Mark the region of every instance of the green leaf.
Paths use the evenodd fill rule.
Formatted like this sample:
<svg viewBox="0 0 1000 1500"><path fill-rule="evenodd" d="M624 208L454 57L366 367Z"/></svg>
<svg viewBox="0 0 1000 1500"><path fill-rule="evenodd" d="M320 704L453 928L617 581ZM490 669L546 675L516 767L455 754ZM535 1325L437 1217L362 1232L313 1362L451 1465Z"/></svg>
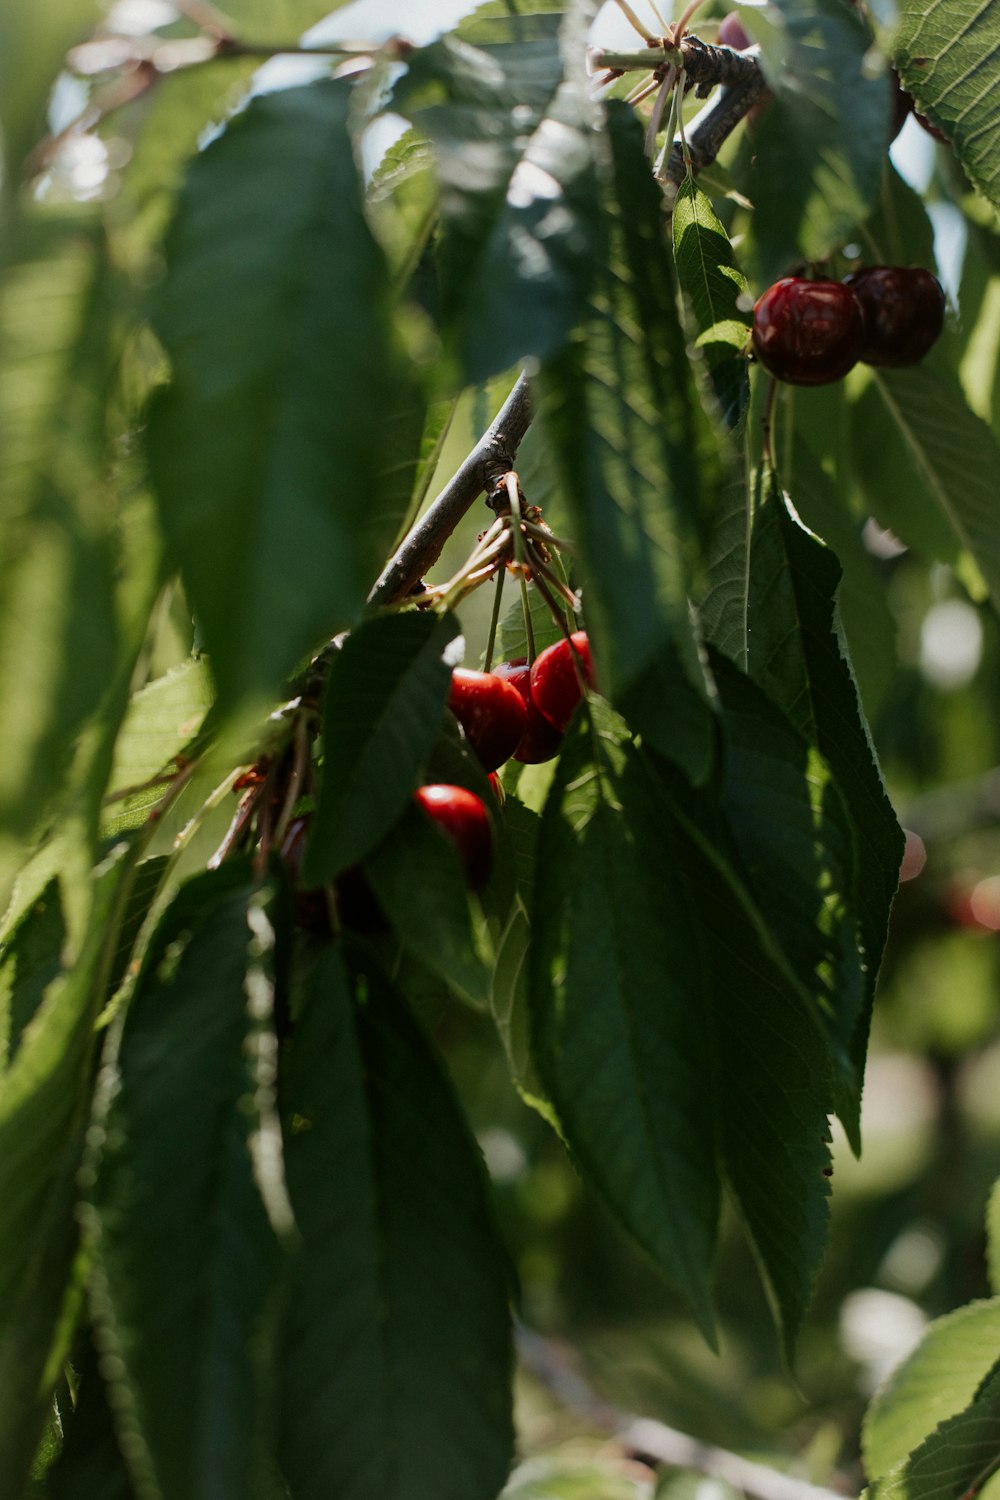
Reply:
<svg viewBox="0 0 1000 1500"><path fill-rule="evenodd" d="M752 137L745 139L737 164L736 183L754 204L752 248L764 283L787 271L789 264L801 258L822 260L838 249L866 216L880 189L889 133L890 95L887 75L871 71L871 35L858 15L838 0L776 0L765 8L746 6L739 13L749 32L761 47L761 65L774 96L754 124Z"/></svg>
<svg viewBox="0 0 1000 1500"><path fill-rule="evenodd" d="M382 908L401 939L435 973L474 1002L485 1004L489 993L491 966L470 903L466 880L454 848L415 806L411 806L364 861L364 868Z"/></svg>
<svg viewBox="0 0 1000 1500"><path fill-rule="evenodd" d="M714 1338L709 1279L719 1208L711 1038L691 964L691 898L657 800L628 743L599 717L592 734L587 713L568 735L542 818L533 906L529 981L537 1063L572 1155L630 1233L683 1292L708 1338Z"/></svg>
<svg viewBox="0 0 1000 1500"><path fill-rule="evenodd" d="M908 1458L872 1485L866 1493L870 1500L942 1500L951 1496L975 1496L1000 1465L1000 1366L994 1363L991 1374L984 1380L973 1401L961 1412L938 1426Z"/></svg>
<svg viewBox="0 0 1000 1500"><path fill-rule="evenodd" d="M104 1500L135 1500L135 1495L116 1439L106 1385L101 1375L96 1353L89 1338L81 1356L73 1359L78 1398L70 1411L63 1414L63 1444L60 1454L45 1476L45 1500L86 1500L87 1495Z"/></svg>
<svg viewBox="0 0 1000 1500"><path fill-rule="evenodd" d="M375 846L399 818L419 780L421 770L438 736L450 686L451 670L443 655L458 631L455 619L416 612L372 618L349 636L331 662L325 694L323 779L304 873L308 884L321 884L354 863Z"/></svg>
<svg viewBox="0 0 1000 1500"><path fill-rule="evenodd" d="M963 547L969 551L986 582L995 606L1000 608L1000 505L995 478L1000 469L1000 446L987 425L971 411L955 375L931 362L909 369L875 371L873 383L883 404L883 415L902 438L924 494L937 504ZM900 534L906 538L906 520L901 514L897 523L905 528ZM910 496L914 508L920 505L920 496Z"/></svg>
<svg viewBox="0 0 1000 1500"><path fill-rule="evenodd" d="M339 953L328 948L319 958L289 1051L284 1094L288 1183L301 1239L285 1326L282 1463L296 1500L425 1500L493 1500L506 1476L512 1444L510 1389L512 1355L505 1264L489 1214L482 1164L445 1077L404 1006L375 971L364 970L356 1007Z"/></svg>
<svg viewBox="0 0 1000 1500"><path fill-rule="evenodd" d="M98 0L40 0L32 5L5 5L0 13L0 143L5 161L1 176L6 187L18 183L24 157L45 132L48 99L69 47L83 39L97 22L102 8Z"/></svg>
<svg viewBox="0 0 1000 1500"><path fill-rule="evenodd" d="M997 66L1000 55L1000 27L993 9L970 0L901 0L898 9L898 26L894 34L894 55L903 85L913 94L918 107L948 138L972 182L995 204L1000 205L1000 115L996 103Z"/></svg>
<svg viewBox="0 0 1000 1500"><path fill-rule="evenodd" d="M614 106L608 116L613 161L607 189L611 257L595 290L589 315L568 350L541 372L541 413L559 473L563 502L570 517L602 689L638 730L645 731L644 700L649 680L670 679L682 704L677 720L695 725L696 733L666 742L694 780L707 776L715 743L710 700L689 617L687 595L701 561L702 547L721 474L718 435L703 413L677 311L669 249L663 242L661 197L643 155L641 131L630 111Z"/></svg>
<svg viewBox="0 0 1000 1500"><path fill-rule="evenodd" d="M0 1472L15 1495L25 1479L48 1408L50 1394L43 1381L78 1240L74 1208L77 1197L76 1177L88 1114L95 1019L105 998L107 969L129 883L132 858L120 847L94 880L87 938L73 965L49 986L9 1069L0 1081L0 1196L5 1207L0 1223L0 1386L8 1395L0 1407Z"/></svg>
<svg viewBox="0 0 1000 1500"><path fill-rule="evenodd" d="M991 1191L987 1211L987 1263L991 1288L996 1295L1000 1297L1000 1178Z"/></svg>
<svg viewBox="0 0 1000 1500"><path fill-rule="evenodd" d="M810 1293L825 1234L827 1145L832 1086L819 1024L735 874L729 858L687 816L700 797L666 762L637 752L598 710L592 742L583 723L568 738L543 816L532 917L533 952L530 982L538 1064L571 1152L628 1230L687 1295L704 1328L711 1330L708 1273L715 1236L719 1179L725 1179L737 1199L772 1298L785 1352L789 1354ZM572 887L557 873L574 870Z"/></svg>
<svg viewBox="0 0 1000 1500"><path fill-rule="evenodd" d="M100 701L114 672L116 635L111 528L105 477L105 410L114 346L111 334L109 270L101 231L88 210L53 214L35 210L19 224L15 259L6 266L0 294L0 691L4 707L0 738L0 828L22 838L34 832L64 774L82 722Z"/></svg>
<svg viewBox="0 0 1000 1500"><path fill-rule="evenodd" d="M904 1461L941 1423L965 1410L997 1361L997 1349L1000 1344L1000 1299L972 1302L930 1324L917 1347L893 1373L886 1385L877 1393L867 1411L863 1429L863 1459L869 1479L879 1479Z"/></svg>
<svg viewBox="0 0 1000 1500"><path fill-rule="evenodd" d="M583 310L601 242L602 223L597 202L592 101L580 66L565 80L556 37L480 50L451 35L416 53L393 101L435 145L443 229L440 254L442 319L467 383L479 382L529 356L546 357L558 351Z"/></svg>
<svg viewBox="0 0 1000 1500"><path fill-rule="evenodd" d="M214 690L205 659L188 661L133 694L114 746L113 764L106 795L116 798L104 827L111 836L143 821L150 807L163 796L163 784L155 785L122 798L121 794L171 770L174 759L196 735L213 700Z"/></svg>
<svg viewBox="0 0 1000 1500"><path fill-rule="evenodd" d="M706 194L689 175L681 185L674 207L672 223L678 278L691 307L697 332L696 346L702 351L725 422L731 427L739 426L745 417L749 401L748 363L745 352L751 320L752 299L746 279L738 265L730 241Z"/></svg>
<svg viewBox="0 0 1000 1500"><path fill-rule="evenodd" d="M851 1113L856 1107L863 1081L851 1043L864 1014L867 994L856 906L856 853L850 821L828 766L818 752L800 737L753 681L717 653L711 662L721 701L725 747L720 798L760 912L805 992L811 995L828 1036L832 1060Z"/></svg>
<svg viewBox="0 0 1000 1500"><path fill-rule="evenodd" d="M852 664L869 719L882 700L896 672L894 645L897 627L874 559L863 543L856 522L844 503L836 482L826 472L796 427L792 437L790 482L798 513L807 526L830 547L844 570L836 597ZM878 441L884 443L886 434L883 428Z"/></svg>
<svg viewBox="0 0 1000 1500"><path fill-rule="evenodd" d="M726 628L714 641L746 669L809 744L815 745L832 773L835 787L846 809L856 843L857 879L856 901L866 978L866 1002L857 1021L849 1050L856 1082L850 1096L839 1098L837 1109L855 1149L859 1149L860 1090L874 990L902 855L903 837L889 803L859 701L835 606L841 570L834 555L798 522L770 470L757 474L749 512L740 517L736 507L726 524L731 547L720 558L714 593L725 597L724 611L713 601L712 616Z"/></svg>
<svg viewBox="0 0 1000 1500"><path fill-rule="evenodd" d="M60 973L63 946L66 934L58 880L53 877L23 915L0 951L0 1028L2 1072L9 1068L16 1055L26 1029L36 1013L48 987Z"/></svg>
<svg viewBox="0 0 1000 1500"><path fill-rule="evenodd" d="M126 1018L105 1099L104 1136L93 1194L98 1260L94 1299L104 1349L111 1348L112 1402L137 1489L170 1500L244 1500L265 1471L270 1426L267 1378L273 1358L279 1246L264 1203L277 1126L270 1114L272 1047L269 1025L273 935L264 892L250 884L239 865L189 881L160 924Z"/></svg>
<svg viewBox="0 0 1000 1500"><path fill-rule="evenodd" d="M150 458L166 534L189 591L225 706L272 695L306 652L356 619L409 501L382 440L388 416L413 408L413 397L396 355L385 262L365 222L347 117L349 92L344 83L326 82L256 98L191 165L167 248L167 276L156 325L173 365L173 382L154 404L150 420Z"/></svg>

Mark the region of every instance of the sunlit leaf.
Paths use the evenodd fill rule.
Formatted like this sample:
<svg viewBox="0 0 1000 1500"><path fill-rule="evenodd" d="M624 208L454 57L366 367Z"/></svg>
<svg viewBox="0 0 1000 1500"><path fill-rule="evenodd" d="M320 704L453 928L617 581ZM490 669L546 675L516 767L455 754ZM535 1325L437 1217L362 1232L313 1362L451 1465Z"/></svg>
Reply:
<svg viewBox="0 0 1000 1500"><path fill-rule="evenodd" d="M174 381L153 406L150 425L150 455L165 531L185 581L225 704L273 695L306 652L356 619L409 503L410 485L402 486L383 438L388 414L412 408L412 394L395 355L386 267L364 219L356 164L347 128L348 86L330 81L255 99L191 165L167 248L167 278L155 326L170 356Z"/></svg>
<svg viewBox="0 0 1000 1500"><path fill-rule="evenodd" d="M894 33L894 54L903 85L914 94L919 109L947 136L970 178L994 204L1000 204L1000 102L996 88L1000 55L1000 23L993 8L968 0L901 0L898 10L898 27Z"/></svg>
<svg viewBox="0 0 1000 1500"><path fill-rule="evenodd" d="M735 259L730 241L707 196L690 176L681 184L674 207L672 221L678 276L682 288L690 302L698 335L697 347L702 351L725 422L734 427L744 418L749 400L749 385L746 354L752 300L746 280Z"/></svg>

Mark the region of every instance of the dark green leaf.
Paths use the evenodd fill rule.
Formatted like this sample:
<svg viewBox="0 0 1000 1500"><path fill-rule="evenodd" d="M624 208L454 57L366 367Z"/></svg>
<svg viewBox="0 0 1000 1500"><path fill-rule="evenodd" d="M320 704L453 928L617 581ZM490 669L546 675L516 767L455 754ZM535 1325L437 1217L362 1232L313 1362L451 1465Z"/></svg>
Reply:
<svg viewBox="0 0 1000 1500"><path fill-rule="evenodd" d="M827 765L817 751L799 736L754 682L717 653L713 658L713 672L721 699L725 748L720 796L752 891L764 919L804 991L811 995L829 1038L831 1057L852 1114L863 1082L853 1050L854 1033L865 1011L866 987L858 927L854 837L847 813Z"/></svg>
<svg viewBox="0 0 1000 1500"><path fill-rule="evenodd" d="M512 1441L510 1406L511 1338L504 1262L487 1206L482 1165L444 1076L403 1004L374 972L363 976L356 1008L338 953L328 949L321 957L290 1049L284 1096L288 1182L301 1238L286 1327L284 1372L283 1463L296 1500L427 1500L493 1500L506 1476Z"/></svg>
<svg viewBox="0 0 1000 1500"><path fill-rule="evenodd" d="M885 1386L877 1393L866 1413L863 1430L863 1454L866 1472L872 1481L888 1474L905 1460L939 1424L965 1410L996 1362L1000 1336L1000 1298L988 1302L974 1301L935 1321L927 1328L916 1348L894 1372Z"/></svg>
<svg viewBox="0 0 1000 1500"><path fill-rule="evenodd" d="M0 1055L3 1071L9 1068L20 1046L25 1029L36 1014L48 987L60 973L63 947L66 935L58 880L53 877L20 920L0 953Z"/></svg>
<svg viewBox="0 0 1000 1500"><path fill-rule="evenodd" d="M835 556L797 521L769 470L757 475L752 522L746 532L748 550L740 567L745 581L742 643L749 674L775 702L806 741L817 748L833 774L835 786L847 810L856 843L858 886L856 896L866 978L866 1001L849 1048L857 1084L852 1098L840 1098L837 1109L856 1149L859 1145L858 1112L871 1006L902 854L903 837L888 801L863 715L838 621L835 600L841 572ZM725 644L731 656L735 637Z"/></svg>
<svg viewBox="0 0 1000 1500"><path fill-rule="evenodd" d="M701 562L702 545L721 476L719 437L703 413L678 315L669 250L663 238L661 199L642 151L641 131L629 111L614 107L608 110L613 163L607 206L611 227L611 260L593 298L590 315L567 352L542 371L542 414L555 458L578 556L601 688L640 731L647 725L636 709L649 682L668 676L685 702L679 721L694 722L701 733L668 744L694 780L707 775L714 741L709 697L688 614L687 596Z"/></svg>
<svg viewBox="0 0 1000 1500"><path fill-rule="evenodd" d="M409 807L388 834L366 858L363 865L380 905L401 939L434 972L473 1001L485 1003L489 991L490 971L469 899L466 879L453 847L415 806Z"/></svg>
<svg viewBox="0 0 1000 1500"><path fill-rule="evenodd" d="M478 382L528 356L547 357L558 350L583 310L601 240L602 223L597 201L591 102L580 64L564 79L557 39L553 37L481 51L451 36L415 54L395 102L434 143L440 183L443 232L441 250L442 316L467 382Z"/></svg>
<svg viewBox="0 0 1000 1500"><path fill-rule="evenodd" d="M681 184L675 204L672 221L678 278L691 307L697 332L697 346L702 351L725 422L733 428L744 420L749 400L749 385L746 349L751 319L752 300L746 279L737 263L727 235L707 196L690 176Z"/></svg>
<svg viewBox="0 0 1000 1500"><path fill-rule="evenodd" d="M740 156L737 184L754 203L753 242L760 277L766 283L799 259L821 260L832 254L865 218L880 189L889 133L890 94L887 76L870 69L872 37L857 13L837 0L775 0L768 8L746 7L740 13L750 34L761 44L761 64L774 97L759 116Z"/></svg>
<svg viewBox="0 0 1000 1500"><path fill-rule="evenodd" d="M903 85L914 94L919 109L948 137L969 177L994 205L1000 204L1000 108L997 97L998 59L1000 55L1000 26L994 9L971 0L902 0L898 10L898 28L894 34L894 52Z"/></svg>
<svg viewBox="0 0 1000 1500"><path fill-rule="evenodd" d="M786 1351L790 1350L810 1292L825 1233L826 1115L831 1106L831 1087L820 1027L725 859L689 821L681 806L697 800L688 785L665 776L598 716L594 740L581 725L567 743L543 817L533 927L531 990L539 1064L570 1150L629 1230L685 1292L706 1328L710 1328L708 1274L715 1235L719 1176L723 1174L737 1198L773 1297ZM573 869L573 888L556 872Z"/></svg>
<svg viewBox="0 0 1000 1500"><path fill-rule="evenodd" d="M566 742L545 808L539 838L529 978L539 1068L572 1153L631 1233L686 1295L708 1337L714 1328L708 1280L719 1209L711 1037L690 975L691 935L686 882L676 863L656 797L614 726L593 730L585 714Z"/></svg>
<svg viewBox="0 0 1000 1500"><path fill-rule="evenodd" d="M796 427L791 444L791 482L798 512L805 524L832 549L844 571L836 597L863 703L870 719L896 674L895 651L896 624L876 562L862 541L859 525L846 506L836 483L826 472ZM885 430L879 434L879 444L885 441Z"/></svg>
<svg viewBox="0 0 1000 1500"><path fill-rule="evenodd" d="M77 1195L76 1178L89 1104L94 1023L105 995L106 971L128 885L132 859L120 848L94 884L86 941L71 970L51 983L10 1067L0 1083L0 1200L5 1205L0 1224L0 1386L8 1395L0 1407L0 1472L15 1495L26 1476L50 1401L44 1378L79 1235L74 1210Z"/></svg>
<svg viewBox="0 0 1000 1500"><path fill-rule="evenodd" d="M150 454L166 535L181 567L225 704L272 695L307 650L355 620L405 512L410 485L400 486L397 454L386 454L384 435L388 419L415 404L395 353L385 264L364 220L353 148L347 130L348 86L327 82L256 98L192 164L167 246L168 272L156 327L172 361L173 383L154 405L150 425Z"/></svg>
<svg viewBox="0 0 1000 1500"><path fill-rule="evenodd" d="M106 1385L100 1371L96 1352L88 1337L87 1345L74 1365L77 1399L71 1411L63 1414L63 1444L59 1457L46 1474L45 1500L135 1500L135 1494L116 1439Z"/></svg>
<svg viewBox="0 0 1000 1500"><path fill-rule="evenodd" d="M266 1398L274 1335L279 1246L261 1194L279 1217L282 1190L271 1181L276 1125L269 1112L272 1060L269 1024L273 938L264 891L234 882L239 869L206 873L181 890L178 911L168 911L152 944L122 1031L104 1121L104 1140L94 1194L99 1269L94 1294L103 1345L117 1356L108 1368L120 1435L138 1488L170 1500L244 1500L265 1470L271 1426Z"/></svg>
<svg viewBox="0 0 1000 1500"><path fill-rule="evenodd" d="M905 1461L871 1485L866 1493L870 1500L941 1500L945 1497L975 1495L1000 1464L1000 1366L995 1363L991 1374L987 1377L969 1406L937 1427Z"/></svg>
<svg viewBox="0 0 1000 1500"><path fill-rule="evenodd" d="M901 438L919 482L919 494L908 496L914 511L922 501L936 503L962 545L970 552L985 580L996 608L1000 606L1000 503L995 476L1000 472L1000 446L985 422L971 411L954 374L930 362L911 369L875 370L873 383L881 400L883 418ZM906 539L907 521L901 512L893 523L903 528L900 534ZM925 524L929 518L922 514L916 524Z"/></svg>
<svg viewBox="0 0 1000 1500"><path fill-rule="evenodd" d="M323 780L305 870L307 882L319 885L362 858L397 821L419 781L420 773L439 733L452 673L443 656L458 628L453 618L417 612L372 618L350 636L331 662L325 695Z"/></svg>

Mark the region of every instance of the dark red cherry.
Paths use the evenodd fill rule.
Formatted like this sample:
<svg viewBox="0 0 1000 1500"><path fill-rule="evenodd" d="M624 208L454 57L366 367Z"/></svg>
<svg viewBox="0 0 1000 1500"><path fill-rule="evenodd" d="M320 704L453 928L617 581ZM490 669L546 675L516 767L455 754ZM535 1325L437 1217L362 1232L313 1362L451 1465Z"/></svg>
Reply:
<svg viewBox="0 0 1000 1500"><path fill-rule="evenodd" d="M918 267L876 266L865 268L844 278L862 306L865 324L865 338L860 358L871 365L887 367L910 366L920 361L939 337L943 326L946 302L942 286L929 271Z"/></svg>
<svg viewBox="0 0 1000 1500"><path fill-rule="evenodd" d="M488 882L492 866L493 840L490 816L485 805L479 797L465 788L448 784L430 784L419 788L414 794L414 800L451 841L455 847L470 886L480 891Z"/></svg>
<svg viewBox="0 0 1000 1500"><path fill-rule="evenodd" d="M519 658L510 662L498 664L492 671L515 688L523 700L526 710L526 723L524 732L512 758L522 763L535 764L552 759L557 755L562 744L563 736L539 711L532 698L530 680L530 668L525 658Z"/></svg>
<svg viewBox="0 0 1000 1500"><path fill-rule="evenodd" d="M839 282L786 277L771 285L755 303L752 342L757 359L774 377L792 384L817 385L839 380L859 361L866 331L860 305L851 288Z"/></svg>
<svg viewBox="0 0 1000 1500"><path fill-rule="evenodd" d="M525 729L526 717L525 705L519 693L495 674L459 668L453 672L448 705L461 724L470 744L487 771L492 771L509 759L519 743Z"/></svg>
<svg viewBox="0 0 1000 1500"><path fill-rule="evenodd" d="M556 728L562 732L566 730L582 698L585 683L593 686L593 676L588 635L581 631L548 647L539 654L531 668L531 692L533 700L540 713Z"/></svg>
<svg viewBox="0 0 1000 1500"><path fill-rule="evenodd" d="M717 39L719 45L725 46L741 51L751 46L752 42L743 25L737 12L729 12L719 24Z"/></svg>

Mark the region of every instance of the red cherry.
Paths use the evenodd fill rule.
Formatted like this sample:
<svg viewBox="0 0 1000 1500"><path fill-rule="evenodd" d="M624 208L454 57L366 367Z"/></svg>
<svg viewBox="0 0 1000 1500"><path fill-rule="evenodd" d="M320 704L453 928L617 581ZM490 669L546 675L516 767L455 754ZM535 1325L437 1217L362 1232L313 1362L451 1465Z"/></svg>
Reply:
<svg viewBox="0 0 1000 1500"><path fill-rule="evenodd" d="M874 366L899 367L915 364L927 353L942 331L946 303L942 286L930 272L918 267L876 266L863 269L844 278L861 304L866 331L860 359Z"/></svg>
<svg viewBox="0 0 1000 1500"><path fill-rule="evenodd" d="M531 690L533 699L540 713L562 732L566 730L582 698L584 681L593 687L593 675L588 636L581 631L548 647L539 654L531 668Z"/></svg>
<svg viewBox="0 0 1000 1500"><path fill-rule="evenodd" d="M487 771L492 771L509 759L517 747L524 732L526 721L525 705L519 693L495 674L459 668L453 672L448 705L461 724L470 744Z"/></svg>
<svg viewBox="0 0 1000 1500"><path fill-rule="evenodd" d="M473 889L480 890L488 883L492 865L493 840L490 817L485 805L479 797L462 787L446 784L431 784L419 788L414 794L414 799L452 842L455 847L469 883Z"/></svg>
<svg viewBox="0 0 1000 1500"><path fill-rule="evenodd" d="M519 658L509 662L500 664L493 669L495 674L514 687L522 698L526 709L526 727L512 758L522 763L537 764L554 758L561 746L563 735L541 714L532 697L530 678L530 669L525 658Z"/></svg>
<svg viewBox="0 0 1000 1500"><path fill-rule="evenodd" d="M754 351L760 363L776 378L792 384L817 385L835 381L847 373L859 359L866 332L861 308L851 288L839 282L788 277L780 279L764 292L755 304L752 340Z"/></svg>
<svg viewBox="0 0 1000 1500"><path fill-rule="evenodd" d="M744 28L737 12L729 12L719 24L717 39L719 45L725 46L741 51L752 45L751 39Z"/></svg>

